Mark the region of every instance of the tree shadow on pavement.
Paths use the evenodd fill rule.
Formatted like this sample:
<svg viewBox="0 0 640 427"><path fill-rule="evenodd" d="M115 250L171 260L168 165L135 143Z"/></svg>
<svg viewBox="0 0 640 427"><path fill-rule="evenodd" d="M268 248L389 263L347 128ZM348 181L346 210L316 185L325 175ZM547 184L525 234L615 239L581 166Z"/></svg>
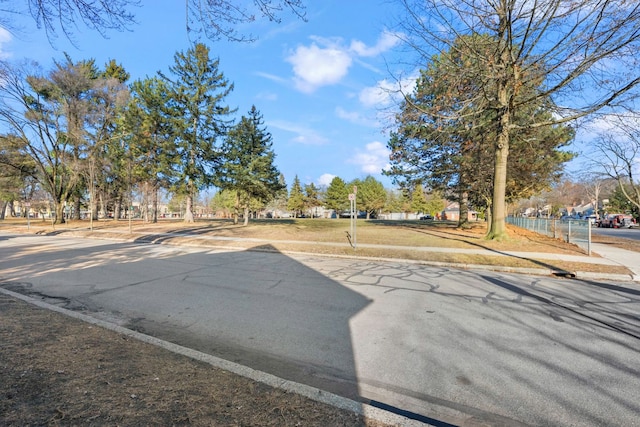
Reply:
<svg viewBox="0 0 640 427"><path fill-rule="evenodd" d="M618 312L614 313L602 308L597 309L593 308L589 311L582 309L585 303L573 300L570 304L557 298L559 296L552 293L547 295L537 288L535 292L530 292L519 286L494 277L482 275L483 279L492 284L521 296L530 298L552 307L567 311L572 313L580 318L600 324L605 327L627 335L636 339L640 339L640 317L633 315L628 315ZM613 285L608 285L604 283L588 282L583 283L602 288L616 292L627 292L633 295L640 295L637 291Z"/></svg>
<svg viewBox="0 0 640 427"><path fill-rule="evenodd" d="M371 302L360 294L266 245L259 247L260 251L237 251L227 252L188 248L133 244L107 243L76 245L66 243L56 247L53 238L40 243L48 247L32 259L39 243L32 241L10 248L11 256L0 257L0 269L3 273L0 286L97 317L113 319L131 329L292 381L303 383L359 402L360 398L349 321Z"/></svg>

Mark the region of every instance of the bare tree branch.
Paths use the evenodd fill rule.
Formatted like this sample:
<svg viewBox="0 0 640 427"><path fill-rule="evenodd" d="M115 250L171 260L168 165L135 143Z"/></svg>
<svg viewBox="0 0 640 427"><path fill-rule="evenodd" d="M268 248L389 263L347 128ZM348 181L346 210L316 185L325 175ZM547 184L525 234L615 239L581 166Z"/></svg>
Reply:
<svg viewBox="0 0 640 427"><path fill-rule="evenodd" d="M601 133L596 146L597 157L591 158L591 163L609 177L615 179L621 191L628 201L640 209L640 181L636 178L640 171L640 131L638 127L640 119L636 114L634 118L622 116L610 116L607 120L611 123L612 128Z"/></svg>
<svg viewBox="0 0 640 427"><path fill-rule="evenodd" d="M121 31L130 30L136 23L133 9L141 7L140 0L0 0L0 25L12 32L23 31L14 24L18 15L27 15L32 17L38 28L44 30L51 43L61 34L75 45L75 32L81 24L107 38L109 31ZM244 8L237 0L185 0L185 26L188 34L203 34L210 40L226 39L232 41L255 41L255 36L245 34L237 28L241 25L255 21L257 14L272 22L280 22L281 16L287 9L299 19L306 20L304 0L253 0L253 8ZM147 7L158 7L155 3Z"/></svg>

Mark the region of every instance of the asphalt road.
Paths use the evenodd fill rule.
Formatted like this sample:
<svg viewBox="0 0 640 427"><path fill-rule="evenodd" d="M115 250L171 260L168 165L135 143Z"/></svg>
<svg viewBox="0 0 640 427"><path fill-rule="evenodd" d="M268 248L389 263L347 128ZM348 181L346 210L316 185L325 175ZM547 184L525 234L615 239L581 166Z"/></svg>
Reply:
<svg viewBox="0 0 640 427"><path fill-rule="evenodd" d="M636 227L631 229L627 228L614 229L612 228L604 228L592 227L592 233L611 237L616 238L623 238L627 239L640 240L640 228Z"/></svg>
<svg viewBox="0 0 640 427"><path fill-rule="evenodd" d="M414 264L249 251L235 252L47 236L14 236L0 233L0 286L36 296L67 307L286 378L349 397L411 412L436 425L541 425L640 426L640 288L632 283L602 283L429 267Z"/></svg>

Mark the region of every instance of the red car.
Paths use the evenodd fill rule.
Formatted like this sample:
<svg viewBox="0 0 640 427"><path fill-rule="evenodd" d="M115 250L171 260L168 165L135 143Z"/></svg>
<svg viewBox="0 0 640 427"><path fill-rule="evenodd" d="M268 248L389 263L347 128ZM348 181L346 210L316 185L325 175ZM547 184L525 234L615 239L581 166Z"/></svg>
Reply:
<svg viewBox="0 0 640 427"><path fill-rule="evenodd" d="M631 215L623 214L608 214L599 222L598 226L605 228L631 228L637 226L635 219Z"/></svg>

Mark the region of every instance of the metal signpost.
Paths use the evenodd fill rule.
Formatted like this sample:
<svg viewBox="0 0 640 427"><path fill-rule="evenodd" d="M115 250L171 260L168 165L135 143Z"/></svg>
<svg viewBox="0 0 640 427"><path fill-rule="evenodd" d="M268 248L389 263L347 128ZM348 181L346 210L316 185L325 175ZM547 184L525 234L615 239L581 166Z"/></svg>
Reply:
<svg viewBox="0 0 640 427"><path fill-rule="evenodd" d="M356 235L357 215L356 202L357 186L353 186L353 193L349 194L350 206L351 211L350 220L351 242L353 248L356 249L357 243Z"/></svg>
<svg viewBox="0 0 640 427"><path fill-rule="evenodd" d="M25 204L27 220L27 225L29 231L30 229L30 206L31 206L30 202L26 202Z"/></svg>

